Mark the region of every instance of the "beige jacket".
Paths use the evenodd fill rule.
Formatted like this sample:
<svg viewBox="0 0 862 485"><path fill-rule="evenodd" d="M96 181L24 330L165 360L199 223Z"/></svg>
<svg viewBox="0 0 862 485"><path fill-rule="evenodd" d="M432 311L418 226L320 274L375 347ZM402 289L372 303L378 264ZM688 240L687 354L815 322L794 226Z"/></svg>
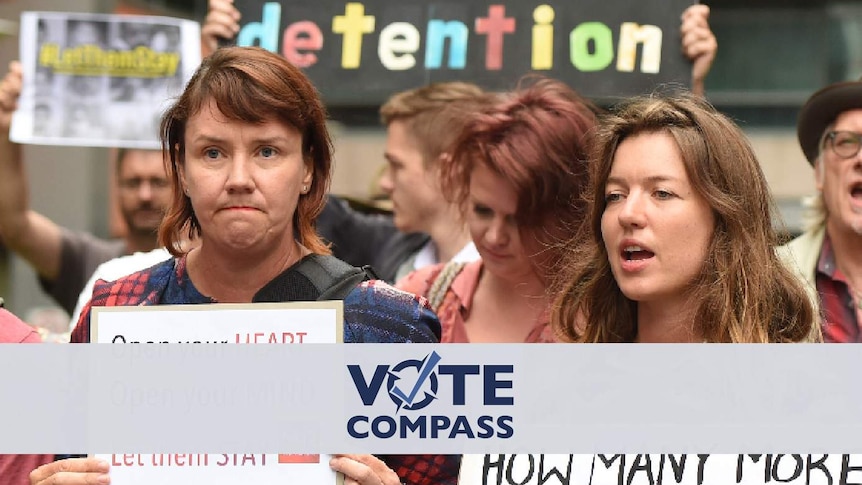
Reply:
<svg viewBox="0 0 862 485"><path fill-rule="evenodd" d="M816 270L825 236L825 222L817 227L802 234L785 245L777 248L777 253L780 258L804 283L817 314L822 316L819 298L816 288Z"/></svg>

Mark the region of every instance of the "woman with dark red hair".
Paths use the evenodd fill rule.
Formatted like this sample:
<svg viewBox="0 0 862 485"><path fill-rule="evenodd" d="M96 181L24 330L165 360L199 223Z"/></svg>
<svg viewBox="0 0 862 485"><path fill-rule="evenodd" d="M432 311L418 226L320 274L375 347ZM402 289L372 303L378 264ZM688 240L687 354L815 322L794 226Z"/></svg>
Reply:
<svg viewBox="0 0 862 485"><path fill-rule="evenodd" d="M548 293L551 271L561 259L561 243L571 238L585 215L581 194L587 183L588 140L596 125L596 108L560 81L540 79L531 84L499 97L492 107L474 115L456 143L450 159L444 161L441 168L445 195L460 204L474 242L483 259L467 264L453 263L434 266L411 273L396 285L401 289L426 296L437 313L443 329L441 342L549 342L554 340L549 323L550 299Z"/></svg>

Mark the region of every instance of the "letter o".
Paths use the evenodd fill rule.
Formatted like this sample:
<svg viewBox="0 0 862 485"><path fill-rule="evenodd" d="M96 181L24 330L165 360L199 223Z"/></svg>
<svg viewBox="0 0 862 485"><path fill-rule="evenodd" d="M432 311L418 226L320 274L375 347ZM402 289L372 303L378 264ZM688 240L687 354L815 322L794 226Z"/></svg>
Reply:
<svg viewBox="0 0 862 485"><path fill-rule="evenodd" d="M801 455L795 454L791 455L796 461L793 473L789 478L783 479L778 476L779 472L779 466L781 459L788 455L778 454L773 461L771 473L774 480L783 483L788 483L798 478L801 474L803 467L803 460Z"/></svg>
<svg viewBox="0 0 862 485"><path fill-rule="evenodd" d="M395 434L397 430L397 425L394 419L388 416L379 416L372 421L372 432L376 438L389 438ZM384 432L381 429L381 423L386 423L388 426L388 431Z"/></svg>
<svg viewBox="0 0 862 485"><path fill-rule="evenodd" d="M515 477L513 477L513 472L515 468L514 463L516 459L519 455L515 454L509 458L508 467L506 474L506 479L509 484L516 485L525 485L532 480L535 470L535 460L533 455L529 454L519 456L526 456L528 461L529 466L523 481L516 481Z"/></svg>
<svg viewBox="0 0 862 485"><path fill-rule="evenodd" d="M604 24L600 22L584 22L570 32L570 59L574 67L581 71L588 72L601 71L610 65L613 60L613 39L611 30ZM594 45L594 52L590 53L589 44L591 40Z"/></svg>

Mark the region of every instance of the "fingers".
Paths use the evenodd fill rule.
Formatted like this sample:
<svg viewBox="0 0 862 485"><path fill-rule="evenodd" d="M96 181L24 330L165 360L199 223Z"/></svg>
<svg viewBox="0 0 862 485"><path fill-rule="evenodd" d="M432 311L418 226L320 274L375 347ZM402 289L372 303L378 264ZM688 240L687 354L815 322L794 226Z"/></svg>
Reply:
<svg viewBox="0 0 862 485"><path fill-rule="evenodd" d="M710 49L713 56L717 47L717 41L712 31L708 26L692 25L682 32L682 47L685 54L692 59L692 49L700 45L707 45Z"/></svg>
<svg viewBox="0 0 862 485"><path fill-rule="evenodd" d="M201 29L202 51L202 56L206 56L217 50L219 38L233 39L239 31L239 26L240 14L233 4L233 0L209 0L208 12L204 24Z"/></svg>
<svg viewBox="0 0 862 485"><path fill-rule="evenodd" d="M372 455L337 454L330 461L330 468L345 475L345 485L400 485L400 480L397 474L382 461Z"/></svg>
<svg viewBox="0 0 862 485"><path fill-rule="evenodd" d="M106 485L110 483L110 479L108 475L109 467L107 463L95 458L70 458L43 465L31 472L29 477L31 485Z"/></svg>
<svg viewBox="0 0 862 485"><path fill-rule="evenodd" d="M694 39L684 45L684 53L691 61L697 61L701 58L709 58L710 60L714 59L717 48L717 45L714 38L697 38L699 39Z"/></svg>
<svg viewBox="0 0 862 485"><path fill-rule="evenodd" d="M17 102L20 94L22 81L22 72L20 63L17 61L12 61L9 65L9 70L5 77L0 82L0 132L7 134L10 126L12 114L17 108Z"/></svg>
<svg viewBox="0 0 862 485"><path fill-rule="evenodd" d="M695 4L690 6L685 9L682 15L682 20L684 21L688 18L701 18L705 20L708 19L710 13L710 9L708 5L700 4Z"/></svg>
<svg viewBox="0 0 862 485"><path fill-rule="evenodd" d="M715 37L708 24L709 6L699 4L688 7L682 17L681 33L682 37L682 45L683 51L689 59L693 60L698 55L709 53L714 57L717 46L717 42Z"/></svg>
<svg viewBox="0 0 862 485"><path fill-rule="evenodd" d="M708 23L708 18L710 13L709 6L699 4L688 7L684 12L682 16L681 34L682 38L682 51L687 58L692 61L692 90L698 94L703 94L703 83L709 71L717 53L717 41Z"/></svg>
<svg viewBox="0 0 862 485"><path fill-rule="evenodd" d="M3 96L2 101L6 104L17 104L17 99L20 93L22 81L22 72L20 63L17 61L12 61L9 65L9 70L0 82L0 86Z"/></svg>
<svg viewBox="0 0 862 485"><path fill-rule="evenodd" d="M219 38L230 39L234 37L239 32L239 24L229 13L223 12L217 12L213 11L208 14L205 24L202 29L202 35Z"/></svg>

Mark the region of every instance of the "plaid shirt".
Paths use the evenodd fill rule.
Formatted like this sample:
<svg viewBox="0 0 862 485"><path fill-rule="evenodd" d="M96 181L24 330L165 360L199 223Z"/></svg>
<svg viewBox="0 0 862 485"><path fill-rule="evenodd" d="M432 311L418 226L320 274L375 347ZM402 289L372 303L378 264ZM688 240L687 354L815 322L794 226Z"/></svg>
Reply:
<svg viewBox="0 0 862 485"><path fill-rule="evenodd" d="M348 343L433 343L437 341L434 332L439 333L439 322L424 299L398 290L380 281L366 281L359 285L344 299L344 341ZM93 297L82 312L78 323L72 334L71 341L79 343L89 342L90 316L92 306L125 306L171 304L192 304L215 303L214 299L203 295L195 288L186 271L186 258L169 260L111 283L100 280L94 287ZM389 455L379 457L396 471L403 482L412 485L456 484L461 455Z"/></svg>
<svg viewBox="0 0 862 485"><path fill-rule="evenodd" d="M819 295L824 319L822 328L824 341L841 343L854 342L862 342L862 335L859 325L862 320L862 300L855 298L848 281L836 264L834 253L828 233L824 240L817 266L816 275L816 288Z"/></svg>

